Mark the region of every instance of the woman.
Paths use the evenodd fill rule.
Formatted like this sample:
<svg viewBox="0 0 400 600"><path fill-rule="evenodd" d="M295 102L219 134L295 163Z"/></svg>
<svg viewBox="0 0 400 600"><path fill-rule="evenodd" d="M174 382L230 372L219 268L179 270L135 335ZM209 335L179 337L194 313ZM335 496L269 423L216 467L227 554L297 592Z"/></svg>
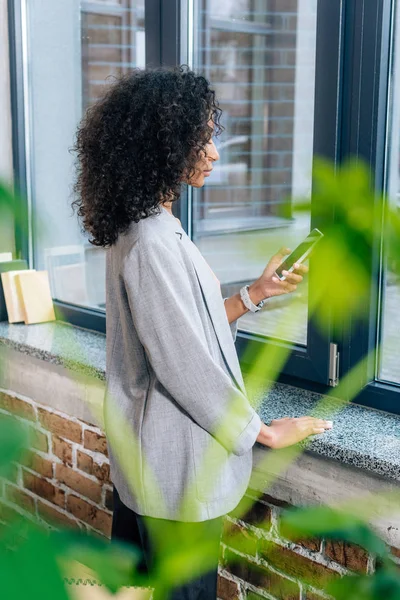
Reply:
<svg viewBox="0 0 400 600"><path fill-rule="evenodd" d="M306 269L300 266L282 282L272 276L288 249L273 257L260 277L247 289L223 300L219 282L172 212L173 203L179 198L182 182L201 188L219 157L212 136L220 134L220 110L207 79L185 68L170 70L135 71L112 85L102 99L88 111L78 132L76 148L79 160L76 207L93 244L106 247L107 385L105 416L114 492L113 538L132 542L141 548L143 555L141 571L156 569L183 523L191 524L191 536L201 529L212 541L207 570L187 583L176 583L170 599L215 599L218 550L223 515L236 507L247 488L252 466L252 447L256 441L272 448L282 448L330 428L329 422L310 418L276 420L267 427L249 404L234 344L238 318L269 297L294 291Z"/></svg>

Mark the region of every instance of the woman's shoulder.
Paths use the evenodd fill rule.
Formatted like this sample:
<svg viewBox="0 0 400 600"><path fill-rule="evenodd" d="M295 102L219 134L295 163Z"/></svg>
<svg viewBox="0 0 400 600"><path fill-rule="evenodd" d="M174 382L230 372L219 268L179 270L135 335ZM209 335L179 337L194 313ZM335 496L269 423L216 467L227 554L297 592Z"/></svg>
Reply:
<svg viewBox="0 0 400 600"><path fill-rule="evenodd" d="M163 213L152 215L143 219L138 222L132 222L127 230L123 233L119 235L115 245L115 250L123 258L131 254L140 254L155 251L172 250L176 249L177 235L180 240L184 232L179 220L171 216L171 218Z"/></svg>

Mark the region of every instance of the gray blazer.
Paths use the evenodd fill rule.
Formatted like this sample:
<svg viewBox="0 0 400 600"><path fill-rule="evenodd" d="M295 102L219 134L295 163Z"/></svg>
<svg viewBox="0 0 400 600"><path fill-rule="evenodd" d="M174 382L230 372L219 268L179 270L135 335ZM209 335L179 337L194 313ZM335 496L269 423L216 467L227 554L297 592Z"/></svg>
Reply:
<svg viewBox="0 0 400 600"><path fill-rule="evenodd" d="M201 521L222 515L235 508L246 490L252 469L252 449L261 427L261 420L248 401L235 346L236 324L229 326L219 282L201 254L174 217L163 206L161 213L131 224L129 228L106 253L106 336L107 358L106 369L105 424L110 456L112 479L124 504L142 515L186 521Z"/></svg>

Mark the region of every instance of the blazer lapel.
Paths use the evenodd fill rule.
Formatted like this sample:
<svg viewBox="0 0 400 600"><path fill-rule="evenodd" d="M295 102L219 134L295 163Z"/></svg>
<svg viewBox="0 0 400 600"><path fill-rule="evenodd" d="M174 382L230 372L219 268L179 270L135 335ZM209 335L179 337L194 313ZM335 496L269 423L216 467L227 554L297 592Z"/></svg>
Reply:
<svg viewBox="0 0 400 600"><path fill-rule="evenodd" d="M157 218L162 218L171 229L175 238L183 245L193 264L213 326L221 351L233 380L237 386L245 395L247 394L236 350L232 339L232 335L227 318L223 300L221 294L215 291L215 276L210 267L196 246L190 239L176 218L168 211L163 206L161 213Z"/></svg>
<svg viewBox="0 0 400 600"><path fill-rule="evenodd" d="M195 269L197 276L208 310L221 350L231 375L238 388L246 395L246 391L238 358L226 314L223 300L221 295L215 292L215 276L210 267L195 245L194 245L186 235L185 240L185 247L189 254Z"/></svg>

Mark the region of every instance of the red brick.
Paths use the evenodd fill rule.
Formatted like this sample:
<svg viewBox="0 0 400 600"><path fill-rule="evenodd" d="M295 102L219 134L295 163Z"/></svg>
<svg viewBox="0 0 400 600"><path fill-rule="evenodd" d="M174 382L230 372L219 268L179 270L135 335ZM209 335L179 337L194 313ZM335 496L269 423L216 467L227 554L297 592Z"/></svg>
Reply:
<svg viewBox="0 0 400 600"><path fill-rule="evenodd" d="M36 421L36 414L34 409L31 404L13 396L4 393L0 393L0 407L9 412L13 414L28 420L32 421Z"/></svg>
<svg viewBox="0 0 400 600"><path fill-rule="evenodd" d="M33 514L35 513L35 505L34 498L25 492L16 487L7 484L6 489L6 498L11 502L22 508L27 511Z"/></svg>
<svg viewBox="0 0 400 600"><path fill-rule="evenodd" d="M7 481L11 482L12 483L18 483L19 475L19 466L14 463L9 463L4 469L2 477L3 478Z"/></svg>
<svg viewBox="0 0 400 600"><path fill-rule="evenodd" d="M300 594L300 589L298 585L265 567L260 566L242 557L235 553L228 550L225 553L224 564L224 568L233 575L252 585L270 593L281 600L299 600Z"/></svg>
<svg viewBox="0 0 400 600"><path fill-rule="evenodd" d="M279 0L279 5L278 3L279 8L279 12L289 12L297 14L298 6L298 0Z"/></svg>
<svg viewBox="0 0 400 600"><path fill-rule="evenodd" d="M295 78L295 68L288 68L287 66L283 67L279 67L278 65L274 65L269 71L271 79L271 82L276 83L285 83L289 84L294 82ZM288 133L291 133L290 129ZM277 140L275 138L274 142ZM273 173L270 174L273 175ZM285 183L285 181L282 182ZM275 148L275 143L274 146Z"/></svg>
<svg viewBox="0 0 400 600"><path fill-rule="evenodd" d="M88 524L95 529L103 533L109 538L111 534L111 529L112 519L111 515L87 502L86 501L71 494L67 499L67 510L77 518L82 521Z"/></svg>
<svg viewBox="0 0 400 600"><path fill-rule="evenodd" d="M46 480L24 470L23 475L24 487L35 494L61 507L65 507L65 492L59 489Z"/></svg>
<svg viewBox="0 0 400 600"><path fill-rule="evenodd" d="M284 538L315 552L320 552L321 548L322 539L314 537L312 538L307 538L297 537L291 533L291 531L281 526L281 523L279 523L279 534Z"/></svg>
<svg viewBox="0 0 400 600"><path fill-rule="evenodd" d="M271 508L267 505L261 502L256 501L246 496L244 496L235 509L229 514L232 516L240 519L252 525L268 531L271 526Z"/></svg>
<svg viewBox="0 0 400 600"><path fill-rule="evenodd" d="M393 547L391 547L390 550L392 555L400 559L400 549Z"/></svg>
<svg viewBox="0 0 400 600"><path fill-rule="evenodd" d="M91 475L93 474L93 458L86 453L79 450L77 452L77 468Z"/></svg>
<svg viewBox="0 0 400 600"><path fill-rule="evenodd" d="M21 463L26 466L47 478L53 478L53 463L49 460L42 457L38 454L29 450L24 452L23 459L22 457Z"/></svg>
<svg viewBox="0 0 400 600"><path fill-rule="evenodd" d="M1 499L0 501L0 521L4 523L11 523L16 520L20 520L21 519L21 515L18 511L11 507L1 502Z"/></svg>
<svg viewBox="0 0 400 600"><path fill-rule="evenodd" d="M77 452L77 467L81 470L89 474L94 476L103 483L110 483L110 468L108 462L103 462L101 465L94 461L92 457L86 453L79 450Z"/></svg>
<svg viewBox="0 0 400 600"><path fill-rule="evenodd" d="M84 446L85 448L93 451L100 452L108 456L107 444L106 439L104 435L100 435L97 433L90 430L84 430Z"/></svg>
<svg viewBox="0 0 400 600"><path fill-rule="evenodd" d="M70 468L62 464L56 464L56 479L82 495L98 503L101 499L101 486L100 484L89 479L85 476Z"/></svg>
<svg viewBox="0 0 400 600"><path fill-rule="evenodd" d="M69 466L72 466L72 446L70 443L56 435L52 435L52 448L53 454L59 458L63 463Z"/></svg>
<svg viewBox="0 0 400 600"><path fill-rule="evenodd" d="M310 584L318 588L323 588L327 582L338 574L327 567L299 554L287 548L266 540L259 539L259 553L260 557L267 561L272 567L285 573L291 577L297 578Z"/></svg>
<svg viewBox="0 0 400 600"><path fill-rule="evenodd" d="M81 442L82 438L82 430L81 425L67 418L65 418L41 408L39 408L39 419L43 426L50 431L64 438L66 438L74 442Z"/></svg>
<svg viewBox="0 0 400 600"><path fill-rule="evenodd" d="M110 478L110 467L108 463L104 461L101 465L95 462L93 464L93 474L97 479L103 483L107 483L107 484L111 483Z"/></svg>
<svg viewBox="0 0 400 600"><path fill-rule="evenodd" d="M310 538L308 539L300 539L294 540L296 543L314 552L320 552L321 548L322 539L316 538Z"/></svg>
<svg viewBox="0 0 400 600"><path fill-rule="evenodd" d="M222 540L226 545L238 550L243 554L256 555L257 549L257 538L245 528L236 523L225 520L223 529Z"/></svg>
<svg viewBox="0 0 400 600"><path fill-rule="evenodd" d="M50 506L39 500L37 506L38 510L38 513L41 518L48 523L54 526L59 526L76 529L80 529L79 523L67 515L57 509Z"/></svg>
<svg viewBox="0 0 400 600"><path fill-rule="evenodd" d="M325 555L332 560L353 571L363 573L367 573L368 558L368 554L364 549L357 545L342 541L330 540L326 540L325 551Z"/></svg>
<svg viewBox="0 0 400 600"><path fill-rule="evenodd" d="M228 579L219 574L218 573L217 590L217 597L221 600L240 600L240 590L239 585L235 582Z"/></svg>
<svg viewBox="0 0 400 600"><path fill-rule="evenodd" d="M43 432L31 426L29 433L29 442L31 447L47 454L48 450L48 440L47 435Z"/></svg>
<svg viewBox="0 0 400 600"><path fill-rule="evenodd" d="M105 508L106 508L111 511L113 511L113 491L108 489L106 489L105 496Z"/></svg>
<svg viewBox="0 0 400 600"><path fill-rule="evenodd" d="M264 504L256 501L246 514L241 519L250 524L266 530L269 530L271 526L271 508Z"/></svg>

